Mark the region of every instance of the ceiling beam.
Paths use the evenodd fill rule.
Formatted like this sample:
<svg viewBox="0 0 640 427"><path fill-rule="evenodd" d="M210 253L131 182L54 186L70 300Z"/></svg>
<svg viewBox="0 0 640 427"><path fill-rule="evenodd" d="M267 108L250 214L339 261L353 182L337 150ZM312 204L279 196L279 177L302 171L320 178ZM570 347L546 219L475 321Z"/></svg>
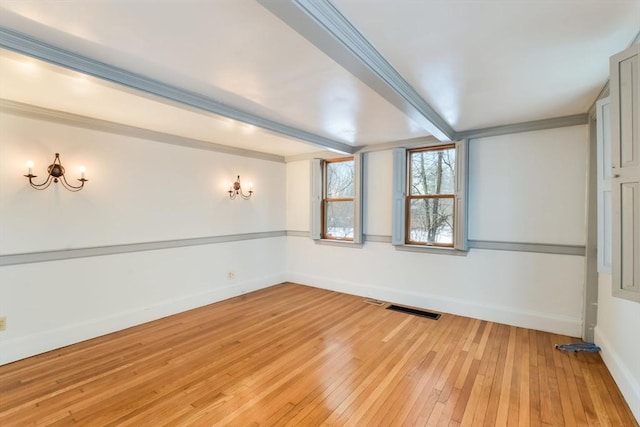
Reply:
<svg viewBox="0 0 640 427"><path fill-rule="evenodd" d="M455 137L455 132L449 125L385 59L367 40L328 0L256 0L288 25L364 83L403 112L413 121L439 140L448 141Z"/></svg>
<svg viewBox="0 0 640 427"><path fill-rule="evenodd" d="M0 47L41 60L86 74L168 100L204 111L258 127L330 150L348 154L352 154L356 149L347 144L280 123L252 114L219 102L211 98L116 67L48 44L30 37L24 34L0 27Z"/></svg>

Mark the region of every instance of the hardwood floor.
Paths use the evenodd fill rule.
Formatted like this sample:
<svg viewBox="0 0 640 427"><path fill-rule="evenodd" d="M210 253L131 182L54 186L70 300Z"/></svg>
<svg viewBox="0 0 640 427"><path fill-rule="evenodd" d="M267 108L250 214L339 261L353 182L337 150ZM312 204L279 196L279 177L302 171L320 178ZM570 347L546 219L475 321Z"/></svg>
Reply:
<svg viewBox="0 0 640 427"><path fill-rule="evenodd" d="M363 302L363 298L292 284L284 284L105 336L0 367L0 426L55 425L116 426L184 426L329 425L342 426L445 425L494 426L585 425L638 426L598 354L569 354L554 349L553 344L572 342L572 338L446 314L436 321L391 311Z"/></svg>

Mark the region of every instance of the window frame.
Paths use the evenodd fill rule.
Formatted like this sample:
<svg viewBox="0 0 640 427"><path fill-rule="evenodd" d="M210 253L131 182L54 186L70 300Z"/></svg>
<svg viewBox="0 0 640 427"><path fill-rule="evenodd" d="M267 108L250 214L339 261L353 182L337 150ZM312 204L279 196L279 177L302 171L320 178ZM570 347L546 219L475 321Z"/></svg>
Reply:
<svg viewBox="0 0 640 427"><path fill-rule="evenodd" d="M448 144L428 146L410 149L406 151L407 171L405 204L406 202L405 213L405 244L431 247L454 248L456 239L456 203L455 184L453 193L447 194L438 194L412 195L411 187L413 174L411 157L413 153L432 151L438 151L452 149L457 152L455 143L448 143ZM450 244L424 242L411 240L410 236L411 212L410 206L412 200L422 200L425 199L450 199L453 201L452 218L452 240ZM457 176L457 159L456 161L456 169L454 172L454 183Z"/></svg>
<svg viewBox="0 0 640 427"><path fill-rule="evenodd" d="M356 153L352 156L343 156L326 159L317 158L311 159L310 164L311 185L310 228L310 238L317 243L331 244L340 246L344 245L352 247L361 247L364 241L363 226L364 186L363 181L364 157L362 153ZM348 240L344 239L324 238L324 220L323 216L324 206L323 200L324 196L325 168L325 163L338 158L353 158L354 162L354 188L353 209L354 227L353 238Z"/></svg>
<svg viewBox="0 0 640 427"><path fill-rule="evenodd" d="M399 250L455 255L466 255L469 249L467 233L468 227L468 139L452 142L435 142L414 147L410 150L404 146L393 149L393 193L392 216L392 244ZM409 191L409 169L408 165L409 159L408 153L422 149L434 149L454 144L456 152L456 164L454 185L453 246L429 245L420 242L410 243L408 239L408 226L409 222L407 198Z"/></svg>
<svg viewBox="0 0 640 427"><path fill-rule="evenodd" d="M322 190L321 213L321 239L325 240L351 242L355 239L350 237L341 238L329 235L327 228L327 208L329 203L334 202L352 202L355 206L355 159L352 155L347 157L334 158L325 160L322 165ZM330 164L335 163L352 162L354 162L354 178L353 176L354 193L354 197L345 197L331 198L327 197L328 189L328 168ZM355 234L355 216L353 219L354 236Z"/></svg>

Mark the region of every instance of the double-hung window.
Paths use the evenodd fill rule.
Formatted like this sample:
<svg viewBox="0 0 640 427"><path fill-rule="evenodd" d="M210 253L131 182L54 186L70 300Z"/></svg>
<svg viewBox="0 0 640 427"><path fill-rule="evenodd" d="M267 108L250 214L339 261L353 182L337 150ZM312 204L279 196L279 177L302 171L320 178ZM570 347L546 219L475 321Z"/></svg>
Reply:
<svg viewBox="0 0 640 427"><path fill-rule="evenodd" d="M323 182L322 221L322 238L326 239L345 240L353 241L354 231L354 207L355 185L354 181L355 173L354 160L352 157L328 160L324 161Z"/></svg>
<svg viewBox="0 0 640 427"><path fill-rule="evenodd" d="M402 148L394 150L394 194L392 240L393 245L418 248L448 249L466 250L466 199L465 195L467 162L467 145L465 140L453 143L437 144L408 150Z"/></svg>
<svg viewBox="0 0 640 427"><path fill-rule="evenodd" d="M362 243L362 154L357 154L352 157L348 157L325 160L319 159L314 159L311 164L312 186L311 223L311 237L316 240L338 241L352 243Z"/></svg>
<svg viewBox="0 0 640 427"><path fill-rule="evenodd" d="M407 154L408 167L406 207L407 222L405 227L406 231L405 243L418 244L434 246L454 247L455 166L456 152L454 143L447 145L409 150Z"/></svg>

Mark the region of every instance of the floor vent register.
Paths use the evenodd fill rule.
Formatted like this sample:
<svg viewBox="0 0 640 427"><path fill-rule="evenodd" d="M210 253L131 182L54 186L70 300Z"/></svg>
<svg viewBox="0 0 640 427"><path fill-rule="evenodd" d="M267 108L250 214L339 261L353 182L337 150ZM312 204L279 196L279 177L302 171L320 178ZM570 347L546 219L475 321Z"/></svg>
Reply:
<svg viewBox="0 0 640 427"><path fill-rule="evenodd" d="M421 310L412 308L395 305L390 305L386 308L389 310L410 314L435 320L437 320L440 318L441 314Z"/></svg>

